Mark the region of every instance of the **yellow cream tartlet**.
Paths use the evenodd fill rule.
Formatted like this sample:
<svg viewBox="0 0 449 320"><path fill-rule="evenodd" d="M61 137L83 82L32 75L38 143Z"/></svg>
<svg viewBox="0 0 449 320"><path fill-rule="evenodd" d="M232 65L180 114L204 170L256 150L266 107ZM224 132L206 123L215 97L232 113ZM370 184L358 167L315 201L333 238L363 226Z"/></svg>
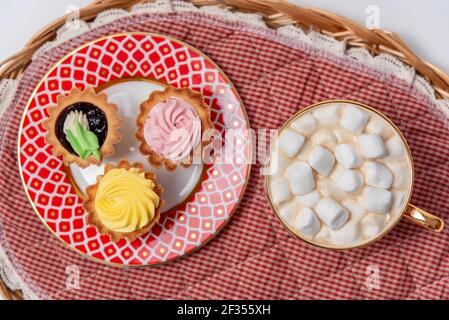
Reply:
<svg viewBox="0 0 449 320"><path fill-rule="evenodd" d="M132 165L123 160L117 166L111 165L106 165L104 175L97 178L97 184L87 187L87 198L84 205L89 214L89 223L95 226L103 234L108 234L114 242L124 237L132 240L146 233L159 221L160 215L160 209L163 204L161 197L163 190L161 186L156 183L156 176L152 173L144 172L142 164L137 163Z"/></svg>

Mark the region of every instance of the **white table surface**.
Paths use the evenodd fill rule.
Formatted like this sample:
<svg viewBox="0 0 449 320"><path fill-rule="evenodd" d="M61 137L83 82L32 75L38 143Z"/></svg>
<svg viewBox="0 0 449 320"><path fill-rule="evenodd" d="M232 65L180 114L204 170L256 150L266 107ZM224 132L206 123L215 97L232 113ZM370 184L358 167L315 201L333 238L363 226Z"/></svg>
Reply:
<svg viewBox="0 0 449 320"><path fill-rule="evenodd" d="M449 23L445 14L449 11L449 1L445 0L340 0L292 0L290 1L303 6L311 6L328 10L347 17L364 24L368 15L366 11L368 7L374 5L379 8L379 20L381 28L393 31L402 36L415 52L424 59L433 63L449 74L449 42L447 38L449 34ZM88 4L91 0L13 0L0 10L0 61L20 50L30 37L52 20L64 14L68 6L73 5L81 7Z"/></svg>
<svg viewBox="0 0 449 320"><path fill-rule="evenodd" d="M449 23L444 13L449 12L449 1L445 0L340 0L290 0L299 5L321 8L352 19L364 25L368 15L367 8L372 5L379 7L379 16L380 28L396 32L403 38L420 57L438 66L444 71L449 73L449 42L447 38L449 34ZM87 5L91 0L13 0L0 10L0 61L20 50L29 39L38 31L51 21L63 15L68 7L72 5L80 7Z"/></svg>

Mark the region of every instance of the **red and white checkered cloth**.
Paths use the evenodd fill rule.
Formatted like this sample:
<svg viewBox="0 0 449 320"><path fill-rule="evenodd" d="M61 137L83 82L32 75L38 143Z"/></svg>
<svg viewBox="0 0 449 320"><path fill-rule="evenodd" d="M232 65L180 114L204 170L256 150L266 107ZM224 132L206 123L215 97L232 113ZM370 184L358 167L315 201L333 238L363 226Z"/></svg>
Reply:
<svg viewBox="0 0 449 320"><path fill-rule="evenodd" d="M40 297L54 299L167 299L401 299L408 298L449 299L449 227L441 234L434 234L404 220L386 237L367 248L341 252L327 251L312 247L292 237L280 224L271 211L265 197L258 164L254 167L245 197L231 221L214 240L197 252L174 263L138 269L122 269L105 266L88 260L66 247L48 232L33 211L22 189L17 166L17 135L22 112L34 88L50 67L64 55L81 45L102 36L127 31L141 31L165 34L182 40L201 50L223 68L237 88L244 102L253 128L276 128L299 109L322 100L333 99L353 99L370 105L384 112L402 129L411 146L416 166L416 180L413 203L445 219L449 218L449 124L426 97L394 77L379 73L348 58L335 57L304 45L296 45L268 30L257 29L235 22L229 22L199 13L173 13L156 15L137 15L113 22L67 42L43 55L29 66L23 76L15 99L0 121L0 133L3 138L0 155L0 244L6 249L18 272L30 288ZM66 289L66 266L77 265L81 273L80 289ZM370 285L372 269L376 272L378 285Z"/></svg>

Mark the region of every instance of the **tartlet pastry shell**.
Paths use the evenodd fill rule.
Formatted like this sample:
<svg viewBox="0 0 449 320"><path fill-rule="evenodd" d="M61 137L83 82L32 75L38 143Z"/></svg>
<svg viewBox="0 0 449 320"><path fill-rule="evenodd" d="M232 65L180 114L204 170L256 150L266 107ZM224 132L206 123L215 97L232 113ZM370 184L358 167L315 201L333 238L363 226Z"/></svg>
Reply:
<svg viewBox="0 0 449 320"><path fill-rule="evenodd" d="M83 169L92 164L101 165L103 158L114 154L114 149L113 145L117 143L121 140L121 134L116 130L122 126L122 121L117 114L117 107L114 103L109 103L105 93L96 94L93 88L87 88L83 91L75 87L68 95L59 95L57 99L57 105L48 108L49 118L42 124L46 128L48 132L44 139L53 146L53 154L56 156L62 156L64 164L67 166L72 163L75 163ZM105 141L100 149L102 158L99 162L93 155L86 159L82 159L78 156L73 154L62 145L56 135L56 123L59 116L64 109L78 102L85 102L93 104L105 113L108 124L108 129Z"/></svg>
<svg viewBox="0 0 449 320"><path fill-rule="evenodd" d="M138 237L145 234L150 231L159 220L161 215L160 208L164 205L164 201L161 197L164 190L162 186L156 183L156 174L149 172L145 172L145 178L152 180L155 184L155 188L153 189L160 199L159 206L156 208L154 218L147 225L142 228L129 233L114 232L103 225L96 212L94 203L97 190L100 182L104 175L98 176L96 184L90 186L86 189L87 197L84 203L84 207L88 213L87 222L97 228L101 234L105 234L109 235L112 241L117 241L123 238L126 238L132 241ZM117 168L129 169L134 168L144 172L144 166L140 163L135 163L131 164L126 160L121 160L118 165L108 164L105 167L105 174L111 170Z"/></svg>
<svg viewBox="0 0 449 320"><path fill-rule="evenodd" d="M203 97L200 93L194 92L186 88L182 89L178 89L173 87L168 87L163 91L153 91L147 100L142 103L140 107L140 112L136 120L138 129L135 136L137 140L140 144L139 149L142 154L148 156L148 160L150 164L158 168L165 166L167 170L174 171L178 164L186 168L190 167L192 164L193 155L195 151L194 149L190 154L190 156L176 163L170 160L165 158L152 149L145 140L144 131L145 124L149 113L154 106L161 101L165 101L170 97L177 97L182 99L189 103L196 111L201 121L201 130L202 136L205 131L214 127L210 116L210 110L206 103L204 102ZM202 141L197 147L201 147L202 152L211 141Z"/></svg>

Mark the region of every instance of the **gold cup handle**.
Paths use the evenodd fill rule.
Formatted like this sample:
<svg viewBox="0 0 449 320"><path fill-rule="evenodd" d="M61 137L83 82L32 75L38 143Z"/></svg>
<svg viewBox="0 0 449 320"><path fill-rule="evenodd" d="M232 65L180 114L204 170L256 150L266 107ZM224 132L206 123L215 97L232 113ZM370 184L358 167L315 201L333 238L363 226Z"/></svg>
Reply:
<svg viewBox="0 0 449 320"><path fill-rule="evenodd" d="M421 209L409 204L406 209L404 213L405 217L406 217L413 222L419 225L431 230L435 232L441 232L444 227L444 221L441 219Z"/></svg>

